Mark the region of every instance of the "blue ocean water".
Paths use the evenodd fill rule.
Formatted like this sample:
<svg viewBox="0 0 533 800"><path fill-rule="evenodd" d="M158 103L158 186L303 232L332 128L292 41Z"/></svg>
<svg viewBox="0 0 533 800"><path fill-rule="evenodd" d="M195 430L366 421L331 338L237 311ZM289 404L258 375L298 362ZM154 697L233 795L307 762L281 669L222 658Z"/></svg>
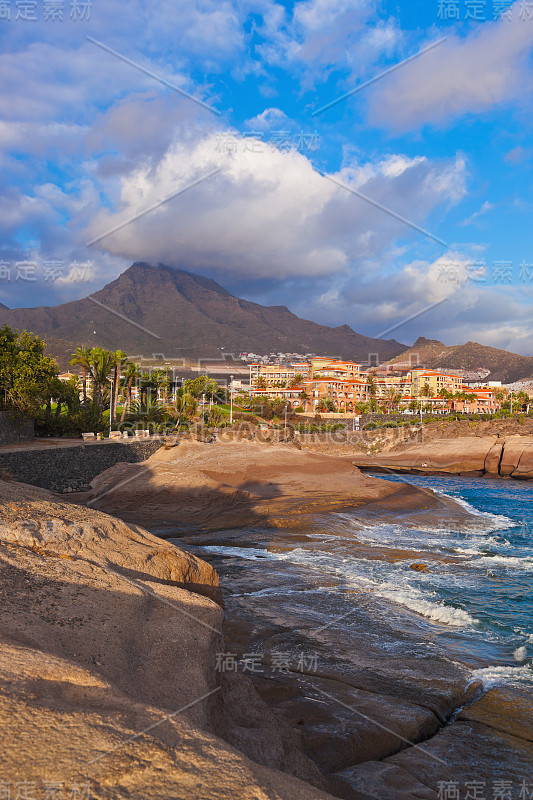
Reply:
<svg viewBox="0 0 533 800"><path fill-rule="evenodd" d="M376 610L400 630L407 624L431 647L445 650L453 657L470 667L473 675L489 686L503 684L533 685L533 485L511 480L468 479L459 477L386 475L388 481L408 482L450 497L466 506L475 518L475 526L451 527L414 526L408 522L369 522L355 512L325 514L313 533L296 541L288 536L281 546L271 539L267 546L209 546L198 548L203 554L248 564L247 573L265 574L264 561L271 562L267 571L272 585L254 594L279 596L289 605L296 592L292 587L296 574L305 575L310 582L306 597L315 614L324 606L325 619L330 619L332 599L354 604L361 595L350 594L354 589L371 598ZM427 571L413 570L414 562L426 565ZM278 542L284 539L282 529L275 534Z"/></svg>
<svg viewBox="0 0 533 800"><path fill-rule="evenodd" d="M427 598L450 609L458 609L470 618L454 634L456 646L460 646L459 638L463 639L462 648L482 662L489 662L495 666L494 679L512 669L508 677L533 678L533 485L512 480L493 480L445 476L387 475L387 480L408 482L456 499L479 517L480 526L474 530L411 529L400 526L383 526L368 533L368 537L379 543L418 549L422 562L426 552L431 571L408 579L409 584ZM450 564L430 564L432 554L459 559ZM364 532L359 536L364 540Z"/></svg>

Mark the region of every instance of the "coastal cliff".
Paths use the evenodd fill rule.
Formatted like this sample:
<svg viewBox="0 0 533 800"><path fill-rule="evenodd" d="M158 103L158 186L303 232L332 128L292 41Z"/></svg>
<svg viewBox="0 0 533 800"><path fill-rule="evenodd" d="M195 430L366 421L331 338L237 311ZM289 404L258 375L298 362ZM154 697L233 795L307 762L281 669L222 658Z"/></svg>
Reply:
<svg viewBox="0 0 533 800"><path fill-rule="evenodd" d="M495 436L463 437L452 439L434 439L428 442L423 442L402 450L372 455L358 455L352 459L354 464L361 469L372 469L376 471L390 471L424 474L447 474L472 476L507 477L525 480L533 480L533 437L514 435L503 438Z"/></svg>

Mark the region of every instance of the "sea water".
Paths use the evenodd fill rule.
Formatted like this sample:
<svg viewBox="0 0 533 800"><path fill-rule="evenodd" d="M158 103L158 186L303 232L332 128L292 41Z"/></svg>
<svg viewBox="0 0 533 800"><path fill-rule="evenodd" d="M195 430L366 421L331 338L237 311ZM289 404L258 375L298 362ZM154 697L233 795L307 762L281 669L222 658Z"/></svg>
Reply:
<svg viewBox="0 0 533 800"><path fill-rule="evenodd" d="M429 646L443 648L471 667L473 679L481 679L487 687L504 684L533 686L533 487L522 482L435 476L408 476L408 482L454 499L476 516L476 527L417 527L407 523L367 523L355 511L324 515L319 530L288 547L289 538L281 548L255 546L210 546L198 548L199 552L259 567L259 562L269 561L272 575L278 575L273 585L254 592L255 596L283 595L286 603L291 601L291 594L303 594L293 581L297 574L313 575L312 590L305 593L307 603L317 614L323 607L326 620L331 615L332 601L341 595L353 603L360 602L357 594L347 595L341 591L363 592L373 599L377 611L396 621L398 628L414 620ZM388 475L386 480L406 482L405 476ZM412 570L413 562L424 564L428 571ZM361 545L354 551L354 540Z"/></svg>

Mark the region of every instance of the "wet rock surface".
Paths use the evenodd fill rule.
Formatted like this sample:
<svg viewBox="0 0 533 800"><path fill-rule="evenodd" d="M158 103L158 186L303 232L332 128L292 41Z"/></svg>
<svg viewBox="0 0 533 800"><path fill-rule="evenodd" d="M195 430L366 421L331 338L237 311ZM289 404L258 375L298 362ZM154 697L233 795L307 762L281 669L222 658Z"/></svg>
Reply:
<svg viewBox="0 0 533 800"><path fill-rule="evenodd" d="M512 688L484 693L481 683L471 681L472 664L460 663L453 648L453 637L445 643L435 636L435 626L373 595L372 591L350 590L332 575L329 581L313 571L311 558L305 567L267 558L268 553L281 555L301 545L313 550L313 538L322 531L319 521L302 515L290 528L235 530L186 535L178 541L208 559L220 574L226 608L224 629L226 651L233 656L233 666L249 676L262 699L298 735L301 748L327 779L330 791L343 798L425 798L433 800L443 796L443 785L458 786L462 798L476 781L483 783L490 799L502 780L512 782L517 797L524 780L533 782L531 694ZM398 550L388 556L409 561L414 568L429 567L416 560L417 552ZM352 556L370 559L370 548L354 541ZM323 537L316 553L329 549Z"/></svg>

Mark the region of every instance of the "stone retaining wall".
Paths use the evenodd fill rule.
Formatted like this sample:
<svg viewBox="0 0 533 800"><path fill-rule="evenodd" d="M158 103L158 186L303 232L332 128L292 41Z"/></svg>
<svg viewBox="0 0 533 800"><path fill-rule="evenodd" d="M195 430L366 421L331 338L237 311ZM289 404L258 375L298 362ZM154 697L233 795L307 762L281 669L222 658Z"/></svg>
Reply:
<svg viewBox="0 0 533 800"><path fill-rule="evenodd" d="M0 466L6 469L14 480L57 491L75 485L82 486L90 484L91 480L105 470L119 462L137 463L146 460L163 445L163 439L158 438L143 441L94 443L90 444L76 444L58 447L49 446L37 449L0 452Z"/></svg>

